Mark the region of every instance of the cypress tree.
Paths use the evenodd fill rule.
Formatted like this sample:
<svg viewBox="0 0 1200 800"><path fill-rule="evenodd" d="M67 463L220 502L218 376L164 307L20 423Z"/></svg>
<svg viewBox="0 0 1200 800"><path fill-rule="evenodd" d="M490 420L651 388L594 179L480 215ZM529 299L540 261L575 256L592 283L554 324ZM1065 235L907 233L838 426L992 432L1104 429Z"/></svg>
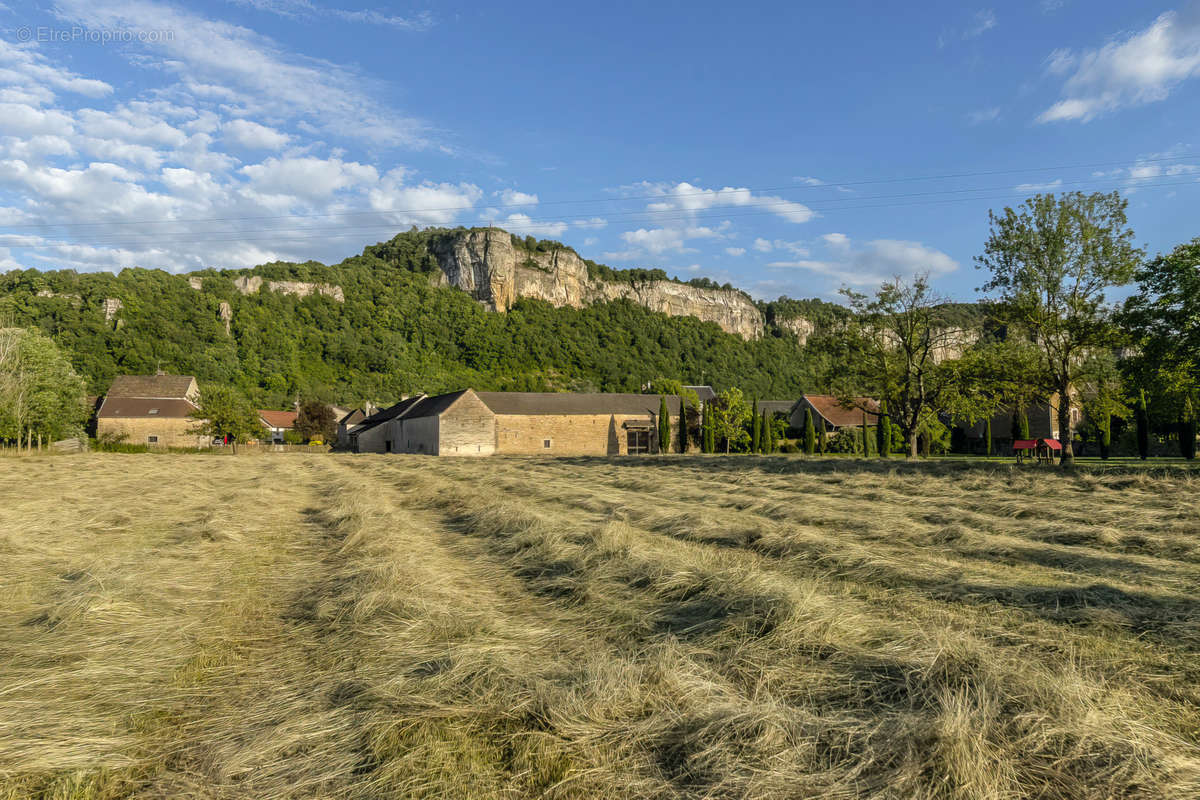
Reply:
<svg viewBox="0 0 1200 800"><path fill-rule="evenodd" d="M1111 415L1106 413L1102 418L1100 430L1100 454L1102 460L1108 460L1110 452L1111 442Z"/></svg>
<svg viewBox="0 0 1200 800"><path fill-rule="evenodd" d="M1190 396L1185 399L1183 418L1180 427L1180 435L1181 455L1188 460L1194 460L1196 455L1196 437L1197 427L1192 402Z"/></svg>
<svg viewBox="0 0 1200 800"><path fill-rule="evenodd" d="M813 455L816 451L816 434L810 407L805 409L804 431L804 450L806 454Z"/></svg>
<svg viewBox="0 0 1200 800"><path fill-rule="evenodd" d="M1136 410L1137 442L1138 451L1140 459L1146 460L1149 454L1149 429L1146 399L1144 389L1139 390L1139 398Z"/></svg>
<svg viewBox="0 0 1200 800"><path fill-rule="evenodd" d="M760 448L759 452L763 454L773 453L772 444L771 420L767 410L764 409L761 413L761 423Z"/></svg>
<svg viewBox="0 0 1200 800"><path fill-rule="evenodd" d="M704 418L702 436L704 452L710 454L715 451L715 429L711 406L707 402L704 407Z"/></svg>
<svg viewBox="0 0 1200 800"><path fill-rule="evenodd" d="M670 422L668 409L665 395L661 395L658 422L659 453L663 454L668 453L670 448Z"/></svg>
<svg viewBox="0 0 1200 800"><path fill-rule="evenodd" d="M990 415L985 422L985 435L986 455L990 457L993 453L992 420Z"/></svg>
<svg viewBox="0 0 1200 800"><path fill-rule="evenodd" d="M865 411L862 412L862 439L863 457L869 457L870 453L869 439L867 419L867 415Z"/></svg>
<svg viewBox="0 0 1200 800"><path fill-rule="evenodd" d="M751 453L757 453L761 452L761 446L762 428L757 403L757 399L753 399L751 414Z"/></svg>
<svg viewBox="0 0 1200 800"><path fill-rule="evenodd" d="M680 410L679 417L679 429L678 452L682 454L687 452L689 444L686 403L684 398L681 394L679 397L679 406Z"/></svg>
<svg viewBox="0 0 1200 800"><path fill-rule="evenodd" d="M884 458L888 458L890 454L891 440L891 427L890 418L888 414L886 400L882 400L881 404L876 433L877 439L877 452L879 457Z"/></svg>

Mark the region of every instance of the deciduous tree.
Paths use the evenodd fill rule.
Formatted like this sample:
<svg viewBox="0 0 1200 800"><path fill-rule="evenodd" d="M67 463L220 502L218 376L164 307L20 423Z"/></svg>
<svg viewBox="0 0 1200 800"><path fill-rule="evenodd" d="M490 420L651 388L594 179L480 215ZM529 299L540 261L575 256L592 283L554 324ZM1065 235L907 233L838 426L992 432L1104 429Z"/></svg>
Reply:
<svg viewBox="0 0 1200 800"><path fill-rule="evenodd" d="M992 274L982 289L998 299L997 309L1012 329L1027 336L1038 350L1047 393L1059 394L1058 413L1063 467L1073 464L1072 395L1082 377L1081 365L1091 350L1111 346L1119 339L1106 298L1106 290L1129 283L1143 254L1134 244L1126 216L1127 201L1118 192L1087 194L1077 192L1060 195L1041 194L1027 200L1015 210L1007 207L1000 215L989 211L991 234L976 265Z"/></svg>
<svg viewBox="0 0 1200 800"><path fill-rule="evenodd" d="M235 454L237 443L264 437L265 432L258 415L246 398L227 386L208 386L201 389L199 407L190 415L198 421L195 431L199 434L227 440L232 444Z"/></svg>

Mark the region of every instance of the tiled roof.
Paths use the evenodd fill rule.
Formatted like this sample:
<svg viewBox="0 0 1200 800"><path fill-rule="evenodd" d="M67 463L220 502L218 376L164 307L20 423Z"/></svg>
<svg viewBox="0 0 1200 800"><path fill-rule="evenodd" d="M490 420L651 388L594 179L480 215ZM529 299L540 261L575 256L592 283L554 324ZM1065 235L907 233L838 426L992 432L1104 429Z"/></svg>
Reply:
<svg viewBox="0 0 1200 800"><path fill-rule="evenodd" d="M418 394L401 401L385 409L379 410L363 419L359 431L367 429L391 420L403 415L420 401L427 398L423 395Z"/></svg>
<svg viewBox="0 0 1200 800"><path fill-rule="evenodd" d="M175 398L157 399L118 397L107 396L98 414L98 418L129 418L133 417L150 418L188 418L197 407L185 399Z"/></svg>
<svg viewBox="0 0 1200 800"><path fill-rule="evenodd" d="M789 414L797 401L793 400L758 400L759 413L766 411L772 414Z"/></svg>
<svg viewBox="0 0 1200 800"><path fill-rule="evenodd" d="M707 402L716 399L717 394L711 386L704 385L702 386L684 386L683 389L689 389L695 392L700 402Z"/></svg>
<svg viewBox="0 0 1200 800"><path fill-rule="evenodd" d="M122 375L114 378L108 392L108 397L145 398L184 398L194 380L193 376L159 375Z"/></svg>
<svg viewBox="0 0 1200 800"><path fill-rule="evenodd" d="M813 407L818 414L835 427L862 425L864 410L866 410L868 423L872 423L877 415L879 407L877 401L870 398L862 397L852 398L852 406L848 408L839 403L839 397L828 395L804 395L804 399Z"/></svg>
<svg viewBox="0 0 1200 800"><path fill-rule="evenodd" d="M294 411L263 410L259 410L258 413L263 422L269 427L274 428L294 428L298 414Z"/></svg>

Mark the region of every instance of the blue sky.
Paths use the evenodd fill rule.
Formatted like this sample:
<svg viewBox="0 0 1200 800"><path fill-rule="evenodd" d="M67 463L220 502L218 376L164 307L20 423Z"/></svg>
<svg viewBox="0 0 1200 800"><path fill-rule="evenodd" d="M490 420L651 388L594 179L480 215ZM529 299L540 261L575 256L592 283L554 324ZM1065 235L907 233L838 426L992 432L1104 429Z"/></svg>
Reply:
<svg viewBox="0 0 1200 800"><path fill-rule="evenodd" d="M757 296L834 297L840 285L868 289L883 277L929 271L944 295L970 300L983 277L971 266L987 234L987 213L1040 190L1122 190L1139 240L1153 253L1200 235L1200 4L1049 0L1008 3L754 3L575 4L558 2L368 4L344 0L235 0L185 3L150 0L0 1L0 269L23 267L115 270L134 265L179 271L313 258L331 263L411 225L488 224L567 242L586 256L616 266L661 267L684 278L704 275L741 286Z"/></svg>

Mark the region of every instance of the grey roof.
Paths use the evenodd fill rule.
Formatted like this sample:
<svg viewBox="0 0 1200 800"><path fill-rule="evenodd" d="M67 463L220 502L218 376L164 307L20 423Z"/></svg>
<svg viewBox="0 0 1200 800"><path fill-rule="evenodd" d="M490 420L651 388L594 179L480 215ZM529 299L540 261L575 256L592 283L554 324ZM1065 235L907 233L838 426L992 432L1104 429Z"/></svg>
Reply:
<svg viewBox="0 0 1200 800"><path fill-rule="evenodd" d="M702 386L684 386L683 389L689 389L695 392L701 403L717 399L717 394L711 386L704 385Z"/></svg>
<svg viewBox="0 0 1200 800"><path fill-rule="evenodd" d="M420 402L414 405L404 413L405 418L410 418L436 416L448 409L452 404L470 390L462 390L455 392L432 396L420 396Z"/></svg>
<svg viewBox="0 0 1200 800"><path fill-rule="evenodd" d="M758 400L758 406L760 413L764 411L774 414L780 413L789 415L798 400Z"/></svg>
<svg viewBox="0 0 1200 800"><path fill-rule="evenodd" d="M477 392L479 397L495 414L514 415L563 414L658 414L661 396L650 394L581 393L486 392ZM679 399L674 396L666 396L668 411L672 416L679 413Z"/></svg>
<svg viewBox="0 0 1200 800"><path fill-rule="evenodd" d="M160 375L122 375L114 378L108 392L108 397L145 398L184 398L194 380L193 376Z"/></svg>
<svg viewBox="0 0 1200 800"><path fill-rule="evenodd" d="M115 397L108 395L97 415L100 418L168 418L177 419L189 417L197 407L184 398L141 398Z"/></svg>
<svg viewBox="0 0 1200 800"><path fill-rule="evenodd" d="M362 409L354 409L339 419L337 424L350 426L358 423L364 420L366 416Z"/></svg>
<svg viewBox="0 0 1200 800"><path fill-rule="evenodd" d="M421 400L425 399L425 395L416 395L405 399L394 405L376 412L363 419L361 425L355 432L359 432L391 420L403 415Z"/></svg>

